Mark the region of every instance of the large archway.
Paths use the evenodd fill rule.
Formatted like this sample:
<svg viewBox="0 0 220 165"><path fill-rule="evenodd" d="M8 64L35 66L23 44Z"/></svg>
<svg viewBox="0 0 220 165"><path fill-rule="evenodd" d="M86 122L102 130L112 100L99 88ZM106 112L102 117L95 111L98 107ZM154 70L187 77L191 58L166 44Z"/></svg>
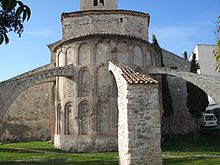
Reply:
<svg viewBox="0 0 220 165"><path fill-rule="evenodd" d="M207 75L195 74L196 73L185 72L177 70L167 68L159 67L149 67L147 70L148 73L154 75L161 75L163 74L175 76L177 77L185 80L192 83L200 88L204 91L219 105L220 105L220 86L219 81L220 83L220 78L218 77L211 76Z"/></svg>
<svg viewBox="0 0 220 165"><path fill-rule="evenodd" d="M46 69L46 70L20 77L13 79L0 83L0 97L3 98L7 98L7 100L3 100L4 104L1 107L1 111L0 118L4 115L10 106L11 104L22 91L34 85L46 82L52 82L56 80L54 78L58 76L65 77L72 77L73 75L74 69L73 65L69 65L62 67L58 67L50 69ZM4 97L5 93L7 93L7 97Z"/></svg>

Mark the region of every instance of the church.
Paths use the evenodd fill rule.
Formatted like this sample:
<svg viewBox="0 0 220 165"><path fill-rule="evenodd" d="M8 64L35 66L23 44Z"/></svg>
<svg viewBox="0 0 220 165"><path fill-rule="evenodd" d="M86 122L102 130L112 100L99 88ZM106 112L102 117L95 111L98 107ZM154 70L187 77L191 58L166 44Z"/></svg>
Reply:
<svg viewBox="0 0 220 165"><path fill-rule="evenodd" d="M122 70L128 81L134 82L134 77L130 76L131 72L146 74L149 67L156 66L161 66L161 56L163 59L164 65L168 68L189 71L190 64L186 58L182 58L164 49L160 50L150 43L148 35L149 31L150 18L149 14L137 11L123 10L118 10L117 5L117 0L81 0L80 11L68 13L63 13L61 17L62 23L62 39L53 43L48 45L51 52L51 62L46 65L18 76L6 81L0 83L0 141L11 140L51 139L56 147L67 151L76 152L116 151L118 146L118 117L119 111L118 94L121 87L117 84L115 76L109 70L109 61L111 61ZM186 81L170 76L169 75L168 80L173 104L174 114L172 117L172 132L176 134L183 134L191 132L193 122L186 106ZM72 76L58 76L38 82L24 88L22 84L32 75L46 71L55 68L69 66L73 66ZM157 101L160 107L161 123L161 130L162 134L168 134L168 124L167 119L162 113L161 98ZM149 82L160 81L160 76L151 76L145 80ZM159 95L161 96L161 87L159 82ZM20 79L25 79L21 83Z"/></svg>

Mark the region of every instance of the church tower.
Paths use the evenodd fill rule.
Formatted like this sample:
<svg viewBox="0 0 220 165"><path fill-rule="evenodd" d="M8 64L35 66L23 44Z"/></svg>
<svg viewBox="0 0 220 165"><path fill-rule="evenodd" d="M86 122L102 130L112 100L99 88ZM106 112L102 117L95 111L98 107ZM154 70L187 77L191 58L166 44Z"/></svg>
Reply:
<svg viewBox="0 0 220 165"><path fill-rule="evenodd" d="M80 5L81 5L80 9L81 7L81 11L90 10L116 10L117 8L117 0L81 0Z"/></svg>

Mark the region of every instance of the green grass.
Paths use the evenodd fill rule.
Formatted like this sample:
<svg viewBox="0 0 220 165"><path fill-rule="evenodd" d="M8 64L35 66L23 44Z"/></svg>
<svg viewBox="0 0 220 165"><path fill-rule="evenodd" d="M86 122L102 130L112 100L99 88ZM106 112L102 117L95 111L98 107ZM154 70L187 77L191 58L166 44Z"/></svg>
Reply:
<svg viewBox="0 0 220 165"><path fill-rule="evenodd" d="M16 143L4 144L0 145L0 165L32 165L56 165L60 164L65 165L116 165L118 164L118 152L98 153L81 153L77 154L64 152L60 150L56 149L50 144L46 142L23 142L21 143ZM165 140L164 144L162 145L164 165L216 165L220 164L220 142L218 138L212 137L208 137L202 136L199 140L197 144L194 144L191 136L178 136L172 141Z"/></svg>
<svg viewBox="0 0 220 165"><path fill-rule="evenodd" d="M193 141L193 137L191 136L179 136L175 137L173 141L166 140L162 146L164 162L164 165L172 165L176 164L185 165L216 165L220 164L220 142L218 137L214 136L210 136L210 137L204 135L199 138L197 143L195 144Z"/></svg>
<svg viewBox="0 0 220 165"><path fill-rule="evenodd" d="M54 148L51 144L49 144L46 142L25 142L23 143L16 143L6 144L0 145L0 165L7 164L7 165L11 165L16 163L18 165L31 164L42 165L40 164L53 165L59 164L65 165L69 164L73 165L77 164L78 165L96 165L100 164L105 165L117 165L118 163L118 155L116 152L104 153L85 153L77 154L64 152Z"/></svg>

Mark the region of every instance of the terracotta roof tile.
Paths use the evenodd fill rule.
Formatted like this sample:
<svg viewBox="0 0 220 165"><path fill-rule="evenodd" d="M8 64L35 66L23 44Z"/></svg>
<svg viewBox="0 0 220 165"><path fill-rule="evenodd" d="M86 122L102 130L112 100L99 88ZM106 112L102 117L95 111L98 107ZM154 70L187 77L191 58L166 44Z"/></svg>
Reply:
<svg viewBox="0 0 220 165"><path fill-rule="evenodd" d="M111 61L112 63L121 69L122 73L122 75L126 80L129 84L155 84L159 82L155 80L148 75L138 72L136 72L126 65L124 64L119 63L115 61Z"/></svg>

